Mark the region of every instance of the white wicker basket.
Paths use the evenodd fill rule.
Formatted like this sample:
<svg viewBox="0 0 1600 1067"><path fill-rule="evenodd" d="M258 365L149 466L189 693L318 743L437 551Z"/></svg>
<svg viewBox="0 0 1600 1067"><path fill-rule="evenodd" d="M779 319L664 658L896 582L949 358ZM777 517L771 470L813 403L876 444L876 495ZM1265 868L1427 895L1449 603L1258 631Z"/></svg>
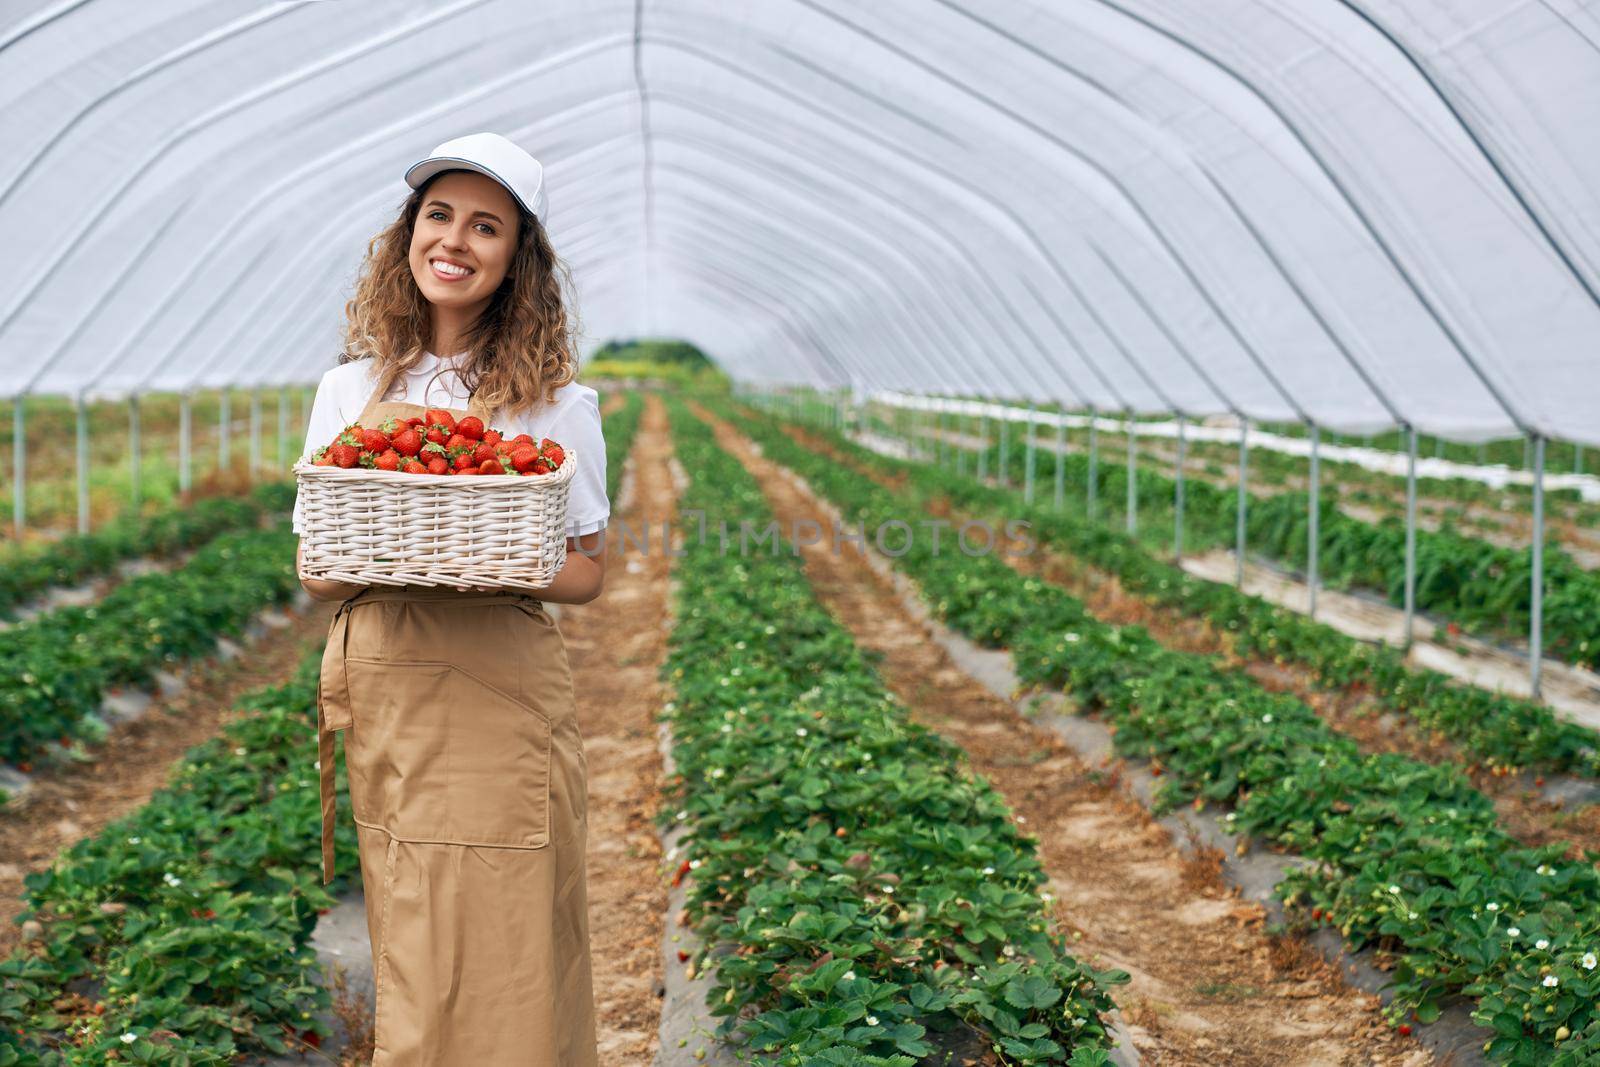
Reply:
<svg viewBox="0 0 1600 1067"><path fill-rule="evenodd" d="M301 577L380 585L479 586L533 589L547 584L565 562L568 491L579 457L567 448L561 467L547 474L527 476L457 476L418 474L316 465L303 459L294 465L303 522Z"/></svg>

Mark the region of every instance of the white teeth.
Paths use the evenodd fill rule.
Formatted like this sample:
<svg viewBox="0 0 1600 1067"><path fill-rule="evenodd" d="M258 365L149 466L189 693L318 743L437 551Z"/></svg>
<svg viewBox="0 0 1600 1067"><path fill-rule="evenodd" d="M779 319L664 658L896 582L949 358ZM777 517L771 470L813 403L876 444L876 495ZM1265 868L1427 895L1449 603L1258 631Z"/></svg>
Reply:
<svg viewBox="0 0 1600 1067"><path fill-rule="evenodd" d="M433 260L433 265L442 272L459 276L463 276L473 273L470 269L461 267L439 260Z"/></svg>

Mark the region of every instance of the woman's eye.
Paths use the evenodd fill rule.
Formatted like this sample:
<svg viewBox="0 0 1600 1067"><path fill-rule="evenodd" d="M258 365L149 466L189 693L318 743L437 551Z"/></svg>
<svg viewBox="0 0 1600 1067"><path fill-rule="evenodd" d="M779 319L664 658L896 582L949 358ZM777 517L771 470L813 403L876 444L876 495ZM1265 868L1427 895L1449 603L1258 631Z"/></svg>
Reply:
<svg viewBox="0 0 1600 1067"><path fill-rule="evenodd" d="M444 213L440 210L436 209L429 213L428 218L433 219L439 217L443 217Z"/></svg>
<svg viewBox="0 0 1600 1067"><path fill-rule="evenodd" d="M492 236L495 232L491 224L485 222L480 224L488 235Z"/></svg>

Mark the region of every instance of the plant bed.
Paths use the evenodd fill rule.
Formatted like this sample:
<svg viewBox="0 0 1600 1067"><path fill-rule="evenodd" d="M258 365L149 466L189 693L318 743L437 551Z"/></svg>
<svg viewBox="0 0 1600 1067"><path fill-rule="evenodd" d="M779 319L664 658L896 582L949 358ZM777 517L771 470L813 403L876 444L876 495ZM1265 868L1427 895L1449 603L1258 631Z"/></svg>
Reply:
<svg viewBox="0 0 1600 1067"><path fill-rule="evenodd" d="M1353 948L1375 945L1393 966L1392 1018L1433 1019L1452 994L1474 998L1477 1022L1496 1031L1485 1050L1496 1062L1576 1065L1600 1054L1600 1022L1592 1002L1600 984L1594 952L1600 943L1600 879L1591 863L1564 860L1561 848L1523 849L1497 825L1493 807L1457 770L1390 755L1366 756L1293 697L1267 693L1242 672L1224 670L1209 657L1169 651L1136 626L1108 627L1061 589L1021 575L994 556L938 555L923 538L895 560L941 619L985 646L1008 648L1025 683L1064 687L1080 710L1100 714L1115 731L1117 750L1149 759L1163 782L1161 803L1228 804L1233 829L1300 853L1313 863L1290 872L1276 890L1307 922L1336 927ZM769 421L733 412L731 417L777 460L799 471L848 518L870 527L907 513L907 499L798 445Z"/></svg>
<svg viewBox="0 0 1600 1067"><path fill-rule="evenodd" d="M1018 830L998 795L965 768L960 751L907 719L846 633L817 603L795 558L723 554L714 539L692 540L693 518L686 518L675 629L664 675L675 689L668 711L680 773L668 802L669 819L685 824L688 921L712 947L695 968L714 968L713 1011L724 1018L720 1034L786 1061L911 1066L934 1049L931 1035L971 1026L988 1035L1011 1063L1106 1063L1108 990L1125 976L1090 970L1072 958L1037 893L1044 880L1033 840ZM671 401L674 438L683 466L696 473L680 508L734 519L771 517L758 485L709 439L709 430Z"/></svg>

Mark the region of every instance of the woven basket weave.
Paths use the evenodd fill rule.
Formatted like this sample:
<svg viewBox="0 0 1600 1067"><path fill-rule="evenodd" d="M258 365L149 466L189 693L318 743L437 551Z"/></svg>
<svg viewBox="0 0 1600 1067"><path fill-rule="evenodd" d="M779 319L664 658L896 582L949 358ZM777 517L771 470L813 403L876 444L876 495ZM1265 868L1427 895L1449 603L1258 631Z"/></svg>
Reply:
<svg viewBox="0 0 1600 1067"><path fill-rule="evenodd" d="M303 459L292 467L298 483L303 525L301 577L377 585L480 586L532 589L548 584L565 562L567 497L579 457L570 448L557 471L533 476L457 476L414 474L316 465Z"/></svg>

